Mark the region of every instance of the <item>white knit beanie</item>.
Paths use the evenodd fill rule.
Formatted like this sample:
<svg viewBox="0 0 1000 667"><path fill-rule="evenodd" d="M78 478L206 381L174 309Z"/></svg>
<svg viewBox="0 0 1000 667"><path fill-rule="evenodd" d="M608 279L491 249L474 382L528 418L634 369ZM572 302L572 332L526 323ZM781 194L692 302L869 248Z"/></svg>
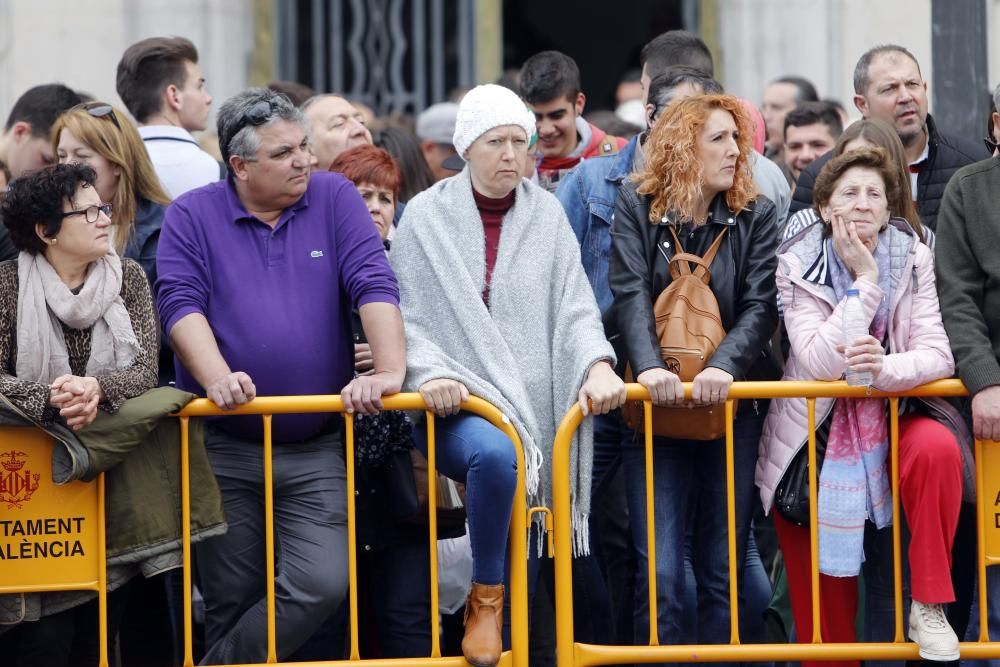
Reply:
<svg viewBox="0 0 1000 667"><path fill-rule="evenodd" d="M453 143L458 154L463 157L471 144L483 134L493 128L506 125L516 125L523 128L529 141L535 131L536 125L534 115L514 92L505 87L493 84L477 85L462 98L457 113Z"/></svg>

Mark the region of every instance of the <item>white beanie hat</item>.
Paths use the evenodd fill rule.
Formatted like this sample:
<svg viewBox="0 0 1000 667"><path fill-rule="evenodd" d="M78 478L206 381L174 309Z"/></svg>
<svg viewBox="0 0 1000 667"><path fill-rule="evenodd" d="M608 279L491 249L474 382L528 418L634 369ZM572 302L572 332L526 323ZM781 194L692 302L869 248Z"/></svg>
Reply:
<svg viewBox="0 0 1000 667"><path fill-rule="evenodd" d="M463 156L471 144L483 134L493 128L506 125L516 125L523 128L529 141L535 132L536 126L534 115L514 92L507 88L493 84L477 85L461 99L456 119L453 143L458 154Z"/></svg>

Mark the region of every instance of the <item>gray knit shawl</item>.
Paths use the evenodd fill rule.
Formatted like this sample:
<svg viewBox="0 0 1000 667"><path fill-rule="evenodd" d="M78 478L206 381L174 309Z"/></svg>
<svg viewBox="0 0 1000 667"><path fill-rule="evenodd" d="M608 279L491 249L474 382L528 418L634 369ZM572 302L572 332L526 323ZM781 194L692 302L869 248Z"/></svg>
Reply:
<svg viewBox="0 0 1000 667"><path fill-rule="evenodd" d="M491 276L489 308L482 299L485 283L485 238L482 220L474 199L468 167L461 173L438 183L408 202L390 252L390 261L398 279L407 343L407 374L403 389L413 392L430 379L449 378L465 383L471 393L495 405L512 419L524 446L529 505L547 505L551 497L551 457L553 440L561 418L574 403L590 366L602 359L615 360L614 351L605 337L598 306L581 264L579 246L557 198L524 178L516 188L515 203L503 219L496 264ZM587 518L590 506L593 447L592 423L588 418L579 429L572 448L570 469L575 553L588 553Z"/></svg>

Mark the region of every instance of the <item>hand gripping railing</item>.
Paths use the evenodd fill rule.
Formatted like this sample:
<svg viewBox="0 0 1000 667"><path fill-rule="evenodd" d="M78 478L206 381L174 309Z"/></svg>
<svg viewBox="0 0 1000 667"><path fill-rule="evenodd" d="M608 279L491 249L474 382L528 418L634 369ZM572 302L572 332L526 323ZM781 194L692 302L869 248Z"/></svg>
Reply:
<svg viewBox="0 0 1000 667"><path fill-rule="evenodd" d="M184 614L184 666L193 666L191 598L191 549L189 455L189 421L191 417L250 415L262 415L264 427L264 478L267 629L267 663L277 663L275 624L274 538L271 423L273 414L334 412L344 412L343 404L339 395L288 397L262 397L230 411L222 411L205 398L193 401L177 414L181 421ZM439 633L437 548L436 475L435 415L427 409L419 394L398 394L383 398L384 410L424 410L427 417L427 439L431 597L430 608L432 652L430 657L362 660L359 649L356 543L354 440L353 417L345 413L349 557L350 656L348 660L326 661L318 663L326 666L359 664L365 667L406 667L424 665L463 667L467 664L462 657L441 657ZM511 568L509 593L511 602L511 650L503 654L500 665L507 667L528 667L527 576L527 541L524 460L521 442L509 419L494 406L474 396L462 404L462 409L483 417L505 433L514 442L518 462L516 491L512 511L510 538Z"/></svg>
<svg viewBox="0 0 1000 667"><path fill-rule="evenodd" d="M871 392L865 387L850 387L843 382L738 382L731 385L726 406L727 429L726 442L727 509L730 610L730 643L726 645L686 645L658 646L655 530L653 504L653 452L651 408L648 392L639 384L628 384L628 399L644 401L649 603L649 646L601 646L574 642L569 455L572 436L584 417L576 405L564 416L553 447L553 495L555 522L555 556L557 659L560 667L582 667L633 663L676 662L843 660L920 660L917 645L906 641L903 632L899 478L898 403L901 397L951 397L968 395L959 380L942 380L899 393ZM815 414L816 398L888 398L890 423L895 630L893 642L873 643L823 643L821 637L818 555ZM775 398L807 398L808 434L811 573L813 632L810 644L740 644L739 628L735 522L733 427L735 399L770 399ZM962 659L1000 658L1000 643L991 643L988 636L985 565L1000 563L998 558L986 555L983 533L987 524L984 493L983 447L996 447L998 443L975 441L978 532L978 571L980 631L979 641L961 643ZM685 383L685 395L691 399L691 383Z"/></svg>

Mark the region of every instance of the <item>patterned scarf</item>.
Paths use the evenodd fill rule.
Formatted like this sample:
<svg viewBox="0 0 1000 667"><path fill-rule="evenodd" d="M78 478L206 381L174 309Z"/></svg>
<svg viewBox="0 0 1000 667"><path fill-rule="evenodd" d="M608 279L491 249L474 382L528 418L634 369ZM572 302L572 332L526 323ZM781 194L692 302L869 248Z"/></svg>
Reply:
<svg viewBox="0 0 1000 667"><path fill-rule="evenodd" d="M879 529L889 525L892 517L890 484L887 469L889 443L884 399L841 398L835 401L825 455L819 478L818 509L819 571L823 574L840 577L857 576L864 558L863 540L866 519L871 519ZM879 286L884 294L870 326L870 334L882 342L886 336L892 287L887 233L883 231L874 254L879 270ZM830 279L839 304L855 281L832 247L832 239L826 239Z"/></svg>

